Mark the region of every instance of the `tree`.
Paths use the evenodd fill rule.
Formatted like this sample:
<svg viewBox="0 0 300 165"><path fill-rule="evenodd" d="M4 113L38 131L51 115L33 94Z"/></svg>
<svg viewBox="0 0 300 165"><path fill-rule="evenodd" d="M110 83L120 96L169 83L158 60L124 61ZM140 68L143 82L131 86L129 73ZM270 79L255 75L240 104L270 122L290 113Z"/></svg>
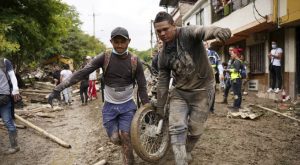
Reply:
<svg viewBox="0 0 300 165"><path fill-rule="evenodd" d="M149 49L145 51L138 51L138 50L133 48L129 48L129 51L134 53L135 54L142 60L148 63L151 61L151 49Z"/></svg>
<svg viewBox="0 0 300 165"><path fill-rule="evenodd" d="M22 63L28 63L40 60L45 51L45 49L51 46L59 44L59 39L67 34L69 28L71 28L74 22L66 13L71 10L69 6L57 0L11 0L7 1L1 2L0 11L0 35L2 38L1 43L5 43L5 45L1 46L0 53L10 57L14 64L17 64L18 70Z"/></svg>

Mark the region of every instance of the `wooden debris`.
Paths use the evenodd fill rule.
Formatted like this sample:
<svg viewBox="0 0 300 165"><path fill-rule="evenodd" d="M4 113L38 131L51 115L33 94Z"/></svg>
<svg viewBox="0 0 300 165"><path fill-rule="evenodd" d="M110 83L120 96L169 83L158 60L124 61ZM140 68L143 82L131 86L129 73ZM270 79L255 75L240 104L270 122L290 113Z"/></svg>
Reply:
<svg viewBox="0 0 300 165"><path fill-rule="evenodd" d="M35 115L40 117L49 118L55 118L55 116L51 114L39 112L40 113L36 113Z"/></svg>
<svg viewBox="0 0 300 165"><path fill-rule="evenodd" d="M105 159L102 160L94 164L95 165L105 165L107 163Z"/></svg>
<svg viewBox="0 0 300 165"><path fill-rule="evenodd" d="M300 120L293 117L287 115L274 110L269 108L264 107L260 105L253 105L253 106L266 110L277 114L288 118L293 120L296 121L300 122Z"/></svg>
<svg viewBox="0 0 300 165"><path fill-rule="evenodd" d="M43 90L29 89L22 89L19 91L23 94L24 92L25 94L28 93L41 93L48 94L53 91L49 90Z"/></svg>
<svg viewBox="0 0 300 165"><path fill-rule="evenodd" d="M263 114L261 113L256 113L254 112L250 109L246 107L243 108L238 111L240 112L228 112L227 114L227 118L237 118L248 119L248 118L252 120L253 120L257 118Z"/></svg>
<svg viewBox="0 0 300 165"><path fill-rule="evenodd" d="M26 129L27 127L25 125L15 124L16 127L20 129Z"/></svg>
<svg viewBox="0 0 300 165"><path fill-rule="evenodd" d="M15 118L22 122L28 126L34 129L45 136L49 138L60 145L66 148L71 148L71 146L72 145L68 144L62 140L51 134L47 132L41 128L37 126L36 126L30 122L19 116L20 115L15 114Z"/></svg>
<svg viewBox="0 0 300 165"><path fill-rule="evenodd" d="M34 84L34 88L39 89L48 90L52 91L55 87L55 85L54 85L49 82L35 82Z"/></svg>

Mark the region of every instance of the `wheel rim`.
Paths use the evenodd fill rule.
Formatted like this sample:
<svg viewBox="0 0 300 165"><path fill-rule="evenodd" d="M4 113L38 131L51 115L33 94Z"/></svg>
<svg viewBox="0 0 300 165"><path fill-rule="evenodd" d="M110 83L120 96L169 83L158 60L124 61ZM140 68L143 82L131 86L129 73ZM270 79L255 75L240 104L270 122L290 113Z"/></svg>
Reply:
<svg viewBox="0 0 300 165"><path fill-rule="evenodd" d="M159 159L163 157L167 149L169 139L167 125L167 121L164 121L162 131L161 133L157 135L156 132L159 120L161 119L152 109L141 115L140 121L139 134L139 139L143 147L142 147L145 153L151 157L158 157Z"/></svg>

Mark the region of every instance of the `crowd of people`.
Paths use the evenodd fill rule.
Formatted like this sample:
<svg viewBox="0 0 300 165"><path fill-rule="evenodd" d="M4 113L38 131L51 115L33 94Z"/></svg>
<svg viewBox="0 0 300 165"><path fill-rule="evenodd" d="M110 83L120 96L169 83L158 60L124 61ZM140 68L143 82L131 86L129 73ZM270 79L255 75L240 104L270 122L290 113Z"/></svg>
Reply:
<svg viewBox="0 0 300 165"><path fill-rule="evenodd" d="M231 88L234 96L234 104L228 107L230 112L238 112L241 107L242 99L242 88L243 82L246 77L247 63L244 59L243 50L237 47L229 47L230 61L222 63L219 54L211 48L207 40L216 39L223 42L231 37L231 32L228 28L195 26L177 27L171 15L166 12L159 12L154 19L154 27L159 39L157 52L153 57L152 66L158 75L157 92L157 104L156 111L159 115L164 116L164 108L168 96L170 101L169 114L169 134L176 165L187 165L192 158L190 153L204 131L204 124L210 112L214 114L215 92L218 83L225 89L222 104L228 104L228 95ZM111 142L121 147L123 158L123 164L130 165L134 164L133 150L130 138L130 125L137 108L133 98L135 83L142 103L145 107L150 106L146 86L146 81L141 60L128 51L128 47L131 40L128 31L122 27L117 27L111 33L112 51L106 51L93 58L87 56L82 68L74 72L70 70L68 65L64 65L62 71L57 65L53 74L56 86L49 96L49 101L51 105L54 98L60 99L62 93L63 99L66 105L72 105L71 86L80 81L80 93L82 105L86 105L89 99L97 99L97 95L95 83L97 79L96 70L102 67L103 73L103 80L104 104L102 109L103 125ZM1 68L0 73L0 112L2 118L8 130L11 147L8 153L14 153L18 151L16 128L13 121L11 107L14 101L21 100L11 62L6 59L0 59ZM269 55L271 62L270 69L272 80L272 86L268 91L280 92L282 80L280 60L282 56L282 49L277 47L276 43L272 42L272 49ZM169 94L169 82L171 78L175 78L174 89Z"/></svg>

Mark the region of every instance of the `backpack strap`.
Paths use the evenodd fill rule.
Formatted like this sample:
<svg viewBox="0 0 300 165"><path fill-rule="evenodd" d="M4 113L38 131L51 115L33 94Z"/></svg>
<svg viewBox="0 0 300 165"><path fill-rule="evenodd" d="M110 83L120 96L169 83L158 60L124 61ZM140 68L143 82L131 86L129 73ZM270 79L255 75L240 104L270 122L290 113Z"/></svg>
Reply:
<svg viewBox="0 0 300 165"><path fill-rule="evenodd" d="M105 52L104 51L104 56L103 71L103 75L104 77L107 70L107 68L109 64L111 58L112 52L113 51L109 50Z"/></svg>
<svg viewBox="0 0 300 165"><path fill-rule="evenodd" d="M11 80L7 72L7 70L5 62L5 58L0 58L0 68L4 73L8 82L10 89L10 93L12 90L12 85Z"/></svg>
<svg viewBox="0 0 300 165"><path fill-rule="evenodd" d="M131 66L132 80L134 80L136 76L137 64L138 60L137 56L132 54L131 57Z"/></svg>
<svg viewBox="0 0 300 165"><path fill-rule="evenodd" d="M0 58L0 68L6 75L6 70L5 59L4 58Z"/></svg>

